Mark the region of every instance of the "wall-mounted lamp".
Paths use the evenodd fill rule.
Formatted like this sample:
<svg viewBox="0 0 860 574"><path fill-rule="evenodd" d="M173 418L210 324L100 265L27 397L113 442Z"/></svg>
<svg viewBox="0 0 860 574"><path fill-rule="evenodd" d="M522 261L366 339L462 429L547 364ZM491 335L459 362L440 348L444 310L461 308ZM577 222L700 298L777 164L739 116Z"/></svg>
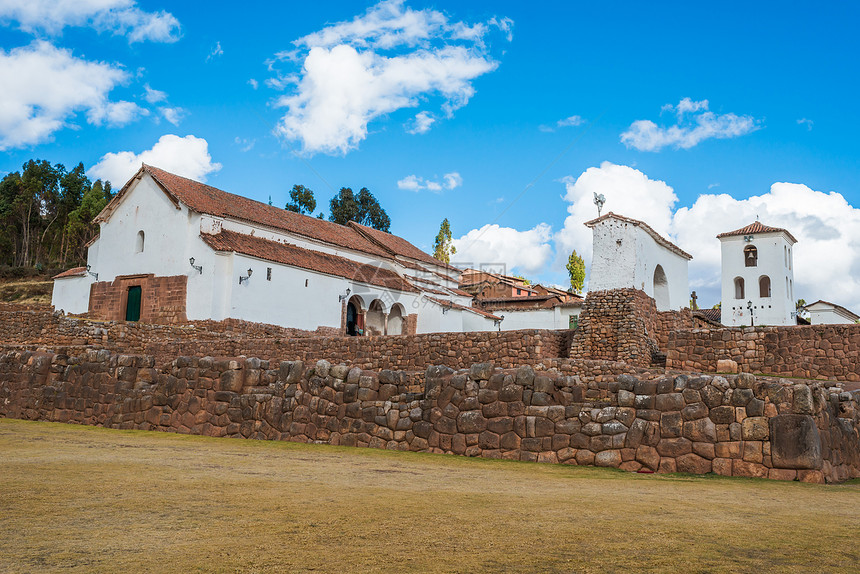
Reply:
<svg viewBox="0 0 860 574"><path fill-rule="evenodd" d="M247 282L250 278L253 272L251 268L250 267L247 271L247 276L241 276L241 274L239 278L239 282L240 286L243 282Z"/></svg>
<svg viewBox="0 0 860 574"><path fill-rule="evenodd" d="M195 259L196 258L192 257L189 259L190 265L191 265L193 269L197 270L199 274L202 274L202 266L200 265L194 265Z"/></svg>
<svg viewBox="0 0 860 574"><path fill-rule="evenodd" d="M86 269L87 273L93 277L97 282L98 280L98 273L92 272L91 270L91 266L88 264L86 267Z"/></svg>
<svg viewBox="0 0 860 574"><path fill-rule="evenodd" d="M341 302L348 298L351 292L351 288L347 288L343 294L339 294L339 302Z"/></svg>
<svg viewBox="0 0 860 574"><path fill-rule="evenodd" d="M494 326L497 326L498 328L499 333L501 329L500 329L502 321L506 318L505 317L504 315L500 315L498 319L494 321Z"/></svg>

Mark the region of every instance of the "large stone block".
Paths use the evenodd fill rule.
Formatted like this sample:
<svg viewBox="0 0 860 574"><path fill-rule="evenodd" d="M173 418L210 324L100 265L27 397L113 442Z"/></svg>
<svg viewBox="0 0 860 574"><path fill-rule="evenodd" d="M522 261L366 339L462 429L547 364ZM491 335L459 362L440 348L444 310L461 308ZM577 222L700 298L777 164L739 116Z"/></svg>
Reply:
<svg viewBox="0 0 860 574"><path fill-rule="evenodd" d="M813 417L809 415L793 414L782 414L771 418L769 424L773 467L793 469L820 469L822 465L822 452L821 437Z"/></svg>

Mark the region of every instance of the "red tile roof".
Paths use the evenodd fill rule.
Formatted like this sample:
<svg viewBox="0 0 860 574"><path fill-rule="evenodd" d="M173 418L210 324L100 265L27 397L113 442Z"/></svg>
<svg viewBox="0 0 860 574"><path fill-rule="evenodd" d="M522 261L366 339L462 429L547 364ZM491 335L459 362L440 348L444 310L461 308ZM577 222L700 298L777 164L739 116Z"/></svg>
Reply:
<svg viewBox="0 0 860 574"><path fill-rule="evenodd" d="M179 176L149 165L144 164L138 174L127 183L96 219L103 220L108 217L135 180L147 172L175 203L182 202L196 212L219 217L225 217L280 230L311 239L379 257L390 258L390 254L353 228L293 212L223 191L199 182Z"/></svg>
<svg viewBox="0 0 860 574"><path fill-rule="evenodd" d="M720 325L721 319L721 309L698 309L693 311L692 310L693 315L702 317L709 321L714 322Z"/></svg>
<svg viewBox="0 0 860 574"><path fill-rule="evenodd" d="M201 239L216 251L234 252L274 262L344 278L357 282L408 292L418 292L415 287L391 270L368 264L361 264L349 259L300 247L226 230L222 230L218 235L200 234Z"/></svg>
<svg viewBox="0 0 860 574"><path fill-rule="evenodd" d="M65 278L69 277L82 276L86 276L86 267L77 267L73 268L56 275L51 279Z"/></svg>
<svg viewBox="0 0 860 574"><path fill-rule="evenodd" d="M349 222L350 227L354 228L379 246L393 254L424 262L424 263L450 269L459 273L459 269L454 268L442 261L422 251L403 238L353 222Z"/></svg>
<svg viewBox="0 0 860 574"><path fill-rule="evenodd" d="M474 313L496 321L500 321L503 319L491 313L474 307L468 307L454 303L452 301L428 297L428 299L441 306Z"/></svg>
<svg viewBox="0 0 860 574"><path fill-rule="evenodd" d="M789 232L786 229L767 226L757 221L753 223L735 231L720 233L717 238L758 234L763 233L784 233L795 243L797 243L797 239Z"/></svg>
<svg viewBox="0 0 860 574"><path fill-rule="evenodd" d="M597 224L609 218L613 218L642 228L647 233L659 244L680 256L685 258L691 260L692 256L670 241L664 238L644 222L609 212L602 216L584 223L588 227L592 228Z"/></svg>

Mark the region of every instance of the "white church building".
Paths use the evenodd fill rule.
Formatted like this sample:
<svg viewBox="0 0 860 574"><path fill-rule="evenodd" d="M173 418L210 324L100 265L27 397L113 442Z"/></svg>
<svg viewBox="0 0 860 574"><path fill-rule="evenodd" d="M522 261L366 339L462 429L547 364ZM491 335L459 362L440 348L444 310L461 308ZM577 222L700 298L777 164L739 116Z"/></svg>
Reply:
<svg viewBox="0 0 860 574"><path fill-rule="evenodd" d="M688 263L693 257L659 234L644 222L610 212L584 224L593 231L593 250L589 284L589 291L596 291L625 288L637 288L654 299L659 311L678 310L689 305Z"/></svg>
<svg viewBox="0 0 860 574"><path fill-rule="evenodd" d="M780 325L796 325L793 266L793 247L798 241L786 229L770 227L757 221L738 230L722 233L717 236L721 243L721 321L725 326Z"/></svg>
<svg viewBox="0 0 860 574"><path fill-rule="evenodd" d="M245 198L144 164L96 218L101 231L88 247L87 266L62 273L54 279L53 308L106 320L138 320L154 322L237 319L334 334L375 335L498 330L501 318L489 312L471 307L472 297L457 288L460 271L428 255L404 239L352 222L345 226L296 213Z"/></svg>

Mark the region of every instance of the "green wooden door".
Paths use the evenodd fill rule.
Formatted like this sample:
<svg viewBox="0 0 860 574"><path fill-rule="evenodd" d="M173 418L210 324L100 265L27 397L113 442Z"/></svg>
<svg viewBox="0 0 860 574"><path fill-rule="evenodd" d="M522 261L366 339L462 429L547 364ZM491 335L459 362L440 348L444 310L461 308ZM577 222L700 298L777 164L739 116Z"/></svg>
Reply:
<svg viewBox="0 0 860 574"><path fill-rule="evenodd" d="M133 286L128 288L128 292L126 314L126 321L138 321L140 317L141 297L141 286Z"/></svg>

